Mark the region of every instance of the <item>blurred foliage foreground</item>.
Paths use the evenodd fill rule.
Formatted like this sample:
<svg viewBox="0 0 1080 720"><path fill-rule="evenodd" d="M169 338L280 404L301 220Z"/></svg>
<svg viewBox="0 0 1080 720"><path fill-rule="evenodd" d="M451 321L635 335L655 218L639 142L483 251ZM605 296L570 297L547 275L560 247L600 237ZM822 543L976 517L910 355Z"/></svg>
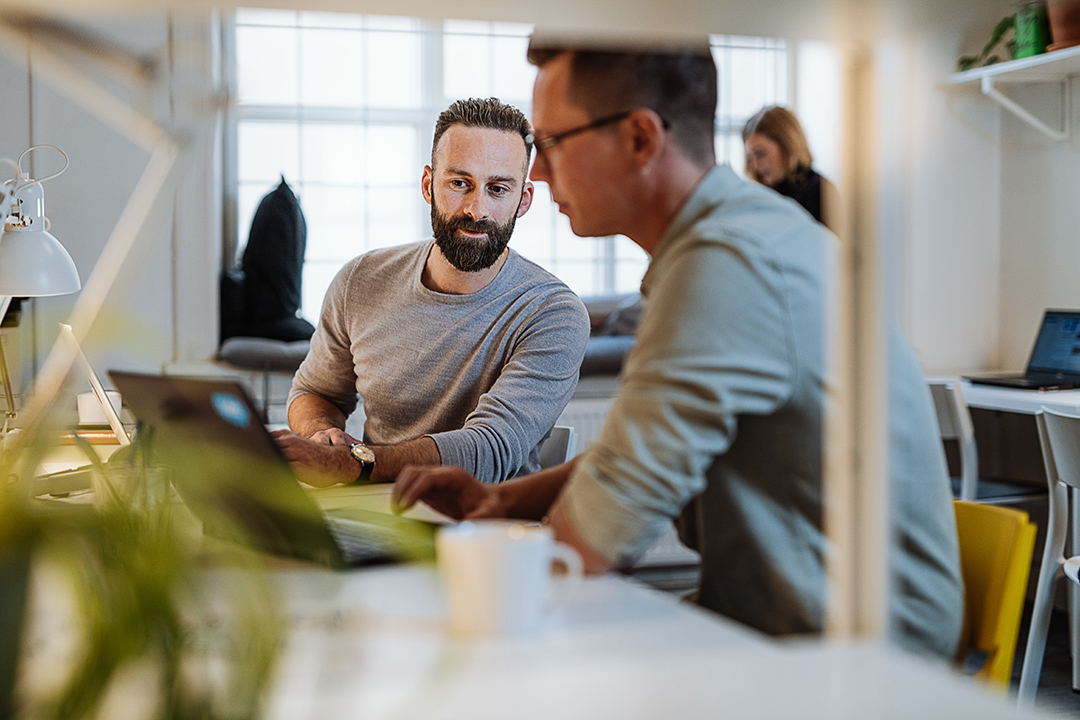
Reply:
<svg viewBox="0 0 1080 720"><path fill-rule="evenodd" d="M257 718L282 640L277 593L259 557L244 555L229 561L227 570L209 570L200 554L199 529L181 503L173 501L166 471L152 465L137 447L104 465L88 444L82 448L94 464L93 489L82 502L32 499L30 489L32 471L48 450L48 443L20 438L0 455L0 594L0 718L121 718L135 720L146 718Z"/></svg>

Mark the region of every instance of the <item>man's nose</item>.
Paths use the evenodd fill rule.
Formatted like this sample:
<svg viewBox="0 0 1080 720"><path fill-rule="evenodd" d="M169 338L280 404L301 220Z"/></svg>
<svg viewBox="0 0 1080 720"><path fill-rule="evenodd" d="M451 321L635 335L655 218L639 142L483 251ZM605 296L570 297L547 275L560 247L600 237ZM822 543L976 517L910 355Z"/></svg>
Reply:
<svg viewBox="0 0 1080 720"><path fill-rule="evenodd" d="M532 165L529 176L529 179L534 182L549 182L549 174L546 162L540 152L537 152L536 158Z"/></svg>
<svg viewBox="0 0 1080 720"><path fill-rule="evenodd" d="M490 205L484 193L480 192L475 192L471 194L464 207L464 213L469 217L475 220L482 220L487 219L490 215Z"/></svg>

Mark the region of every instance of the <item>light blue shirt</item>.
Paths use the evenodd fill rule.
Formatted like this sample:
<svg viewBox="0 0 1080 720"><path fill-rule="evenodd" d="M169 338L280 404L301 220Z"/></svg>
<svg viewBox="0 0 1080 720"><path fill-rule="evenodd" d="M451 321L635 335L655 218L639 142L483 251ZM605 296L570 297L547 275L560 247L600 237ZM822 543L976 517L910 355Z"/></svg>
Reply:
<svg viewBox="0 0 1080 720"><path fill-rule="evenodd" d="M703 555L700 604L771 634L817 632L823 628L825 600L825 539L822 527L822 408L825 388L823 339L825 257L836 240L796 204L763 187L743 182L725 165L710 171L677 215L658 246L641 286L648 302L633 351L626 360L620 388L600 437L581 461L562 494L572 522L587 543L614 564L628 564L650 546L671 520L681 514L683 539ZM964 601L955 526L943 453L925 381L906 343L897 334L891 343L890 402L890 476L895 537L893 558L892 635L908 646L951 658L959 637Z"/></svg>

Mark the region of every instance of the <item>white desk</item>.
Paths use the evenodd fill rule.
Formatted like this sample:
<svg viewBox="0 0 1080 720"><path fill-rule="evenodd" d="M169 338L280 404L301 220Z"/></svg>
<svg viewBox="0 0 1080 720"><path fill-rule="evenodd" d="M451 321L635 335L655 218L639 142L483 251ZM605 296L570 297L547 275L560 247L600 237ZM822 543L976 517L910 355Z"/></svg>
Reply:
<svg viewBox="0 0 1080 720"><path fill-rule="evenodd" d="M285 618L285 640L268 697L266 717L275 720L315 719L485 718L620 718L809 718L836 719L949 717L987 720L1018 717L1012 703L953 675L951 671L880 647L811 642L780 643L720 617L614 575L588 578L552 608L542 633L534 638L460 641L447 634L447 605L434 565L405 565L337 572L284 562L273 574L280 589ZM47 681L71 651L62 588L41 586L35 595L30 634L29 685L43 672ZM387 501L386 487L357 493L356 489L338 488L316 493L324 504L342 503L360 493L369 506ZM116 694L115 718L140 705L140 674L134 674L130 691ZM227 579L245 581L239 570L220 568L206 571L207 588L225 588ZM220 626L211 601L190 621L194 628Z"/></svg>
<svg viewBox="0 0 1080 720"><path fill-rule="evenodd" d="M966 402L969 407L1027 414L1035 414L1044 406L1056 411L1080 415L1080 390L1040 391L1008 388L979 384L964 380L961 388Z"/></svg>
<svg viewBox="0 0 1080 720"><path fill-rule="evenodd" d="M1013 705L951 675L949 671L879 647L773 642L740 626L614 576L587 579L572 599L554 609L543 635L529 640L455 641L445 634L445 604L434 568L413 566L340 573L297 571L280 577L289 600L292 627L270 704L269 718L545 718L799 718L1015 718Z"/></svg>

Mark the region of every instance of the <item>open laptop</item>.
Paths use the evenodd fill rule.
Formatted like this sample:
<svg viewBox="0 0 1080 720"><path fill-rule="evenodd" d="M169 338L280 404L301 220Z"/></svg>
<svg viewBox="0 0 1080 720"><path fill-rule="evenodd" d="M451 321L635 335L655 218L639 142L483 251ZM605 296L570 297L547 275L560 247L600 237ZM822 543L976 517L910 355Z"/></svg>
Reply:
<svg viewBox="0 0 1080 720"><path fill-rule="evenodd" d="M206 534L248 544L273 554L295 557L334 567L354 566L405 560L434 559L434 524L359 508L344 508L323 512L302 486L260 419L260 415L242 385L232 380L151 375L112 371L109 376L140 423L136 444L145 443L153 462L167 467L173 487L201 523Z"/></svg>
<svg viewBox="0 0 1080 720"><path fill-rule="evenodd" d="M973 375L964 377L974 383L1026 389L1053 390L1080 388L1080 311L1047 309L1044 315L1026 370L1023 374Z"/></svg>

